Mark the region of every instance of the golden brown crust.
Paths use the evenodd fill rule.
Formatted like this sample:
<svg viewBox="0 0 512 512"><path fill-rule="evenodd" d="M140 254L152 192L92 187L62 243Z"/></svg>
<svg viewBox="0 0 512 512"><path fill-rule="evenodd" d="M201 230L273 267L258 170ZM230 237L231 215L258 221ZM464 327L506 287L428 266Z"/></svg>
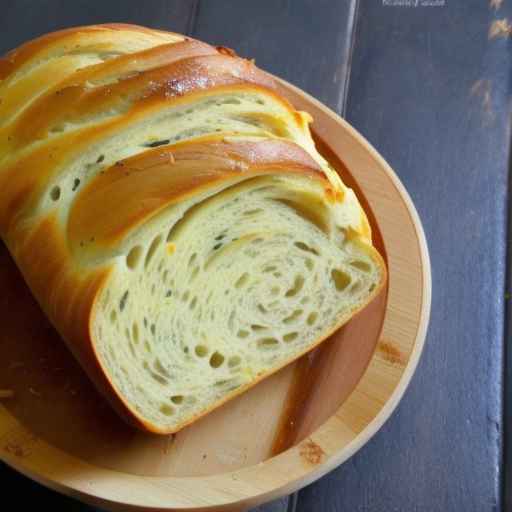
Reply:
<svg viewBox="0 0 512 512"><path fill-rule="evenodd" d="M27 42L15 49L10 51L0 59L0 80L4 80L14 73L30 60L40 56L59 46L66 50L70 48L79 49L83 40L87 42L87 38L93 33L98 32L139 32L152 37L159 35L163 43L170 35L183 38L180 34L155 30L136 25L116 23L112 24L103 24L87 26L81 26L64 29L43 35Z"/></svg>
<svg viewBox="0 0 512 512"><path fill-rule="evenodd" d="M204 90L195 91L183 96L176 96L171 100L161 96L151 102L141 102L124 115L107 120L99 125L85 127L48 140L31 150L24 152L16 159L12 147L5 148L0 145L0 154L13 155L2 165L0 160L0 233L6 233L17 217L41 196L41 191L50 180L54 179L89 147L151 116L165 106L177 107L204 98L220 95L226 92L254 92L270 96L291 112L293 108L288 102L266 87L242 82L228 86L223 85Z"/></svg>
<svg viewBox="0 0 512 512"><path fill-rule="evenodd" d="M44 96L40 96L33 84L33 79L26 80L26 84L17 83L9 89L9 101L0 102L0 126L8 124L16 114L16 126L22 126L27 122L41 119L46 122L50 121L48 114L54 115L60 110L52 105L59 106L71 92L76 95L102 83L114 83L122 79L139 75L145 71L167 65L178 60L189 57L203 55L212 55L217 53L215 49L205 43L193 40L186 40L178 43L168 43L136 52L127 54L79 69L67 75L63 72L60 80L53 76L47 77L46 67L39 73L36 78L44 81L39 86ZM26 110L26 104L39 95L39 99ZM12 137L17 128L11 128L6 135ZM63 63L59 62L59 71L62 72ZM45 90L43 84L48 85ZM8 131L4 127L4 133Z"/></svg>
<svg viewBox="0 0 512 512"><path fill-rule="evenodd" d="M47 137L50 132L60 130L64 123L80 123L99 115L103 112L118 112L122 114L143 103L161 100L168 101L201 90L210 90L216 87L244 83L251 83L270 88L274 88L274 81L260 71L250 62L221 55L204 55L204 48L195 46L194 43L183 43L190 47L188 51L181 50L175 53L176 62L172 60L164 66L144 71L121 79L112 84L91 88L82 84L68 85L46 94L27 110L14 125L9 127L1 133L9 143L9 147L1 150L14 151L30 143Z"/></svg>
<svg viewBox="0 0 512 512"><path fill-rule="evenodd" d="M78 196L70 213L67 236L72 250L89 252L117 246L122 238L165 208L197 194L202 190L212 187L228 180L244 179L265 174L302 174L320 180L328 185L318 164L300 147L288 141L276 140L228 142L218 137L210 136L198 141L190 141L149 151L119 162L92 181ZM111 215L112 208L116 211L116 215Z"/></svg>

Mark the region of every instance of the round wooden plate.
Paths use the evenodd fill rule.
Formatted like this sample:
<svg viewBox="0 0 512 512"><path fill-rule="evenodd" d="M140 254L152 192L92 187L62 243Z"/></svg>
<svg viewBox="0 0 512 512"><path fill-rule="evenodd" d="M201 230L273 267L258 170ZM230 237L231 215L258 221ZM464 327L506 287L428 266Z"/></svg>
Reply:
<svg viewBox="0 0 512 512"><path fill-rule="evenodd" d="M173 437L154 436L135 431L121 422L97 394L40 311L4 247L0 246L0 309L7 313L0 332L0 389L13 389L14 395L0 404L0 458L18 471L54 489L94 505L113 510L243 510L294 491L314 481L350 457L370 439L397 406L415 370L424 343L430 308L431 292L430 264L424 234L416 210L395 174L369 143L342 119L302 91L281 81L282 91L298 109L309 111L314 117L313 129L320 151L334 164L346 183L355 190L369 214L377 247L387 260L390 275L387 289L368 307L315 351Z"/></svg>

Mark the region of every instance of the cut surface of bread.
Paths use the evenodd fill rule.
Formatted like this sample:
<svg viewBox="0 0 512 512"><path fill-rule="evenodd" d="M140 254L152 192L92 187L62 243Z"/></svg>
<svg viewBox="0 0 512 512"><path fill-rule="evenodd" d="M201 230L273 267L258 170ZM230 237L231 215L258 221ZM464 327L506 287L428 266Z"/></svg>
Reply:
<svg viewBox="0 0 512 512"><path fill-rule="evenodd" d="M372 243L368 221L355 195L316 150L309 131L309 115L296 111L277 91L272 78L232 52L174 34L128 25L102 25L65 30L38 39L7 55L0 64L0 232L36 298L96 386L124 418L140 428L157 433L175 432L312 349L371 301L386 282L386 269Z"/></svg>

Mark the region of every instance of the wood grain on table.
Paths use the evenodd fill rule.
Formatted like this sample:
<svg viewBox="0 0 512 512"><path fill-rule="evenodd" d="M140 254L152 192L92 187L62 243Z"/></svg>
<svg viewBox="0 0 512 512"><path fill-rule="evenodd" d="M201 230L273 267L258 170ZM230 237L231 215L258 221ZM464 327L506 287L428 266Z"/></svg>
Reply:
<svg viewBox="0 0 512 512"><path fill-rule="evenodd" d="M411 386L396 413L370 443L344 465L296 495L259 508L259 512L310 511L492 511L512 502L504 490L512 488L512 476L503 465L504 404L507 418L512 416L509 400L503 400L508 171L510 149L511 43L505 31L489 31L494 21L512 17L512 1L469 0L463 3L446 0L442 6L401 7L391 7L392 1L370 0L210 1L136 0L114 1L20 0L4 5L0 25L0 49L1 53L39 34L67 26L116 21L128 22L169 29L237 49L238 54L255 59L257 64L306 90L350 121L386 158L410 192L424 224L432 258L434 295L430 330L425 353ZM31 503L67 510L89 510L93 509L47 490L2 466L0 471L4 496L22 506ZM505 461L512 460L510 448Z"/></svg>

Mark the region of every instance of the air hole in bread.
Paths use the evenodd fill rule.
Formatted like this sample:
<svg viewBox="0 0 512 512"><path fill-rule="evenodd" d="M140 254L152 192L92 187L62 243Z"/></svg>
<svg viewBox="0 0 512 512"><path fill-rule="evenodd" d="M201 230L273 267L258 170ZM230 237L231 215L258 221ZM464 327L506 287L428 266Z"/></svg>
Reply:
<svg viewBox="0 0 512 512"><path fill-rule="evenodd" d="M294 245L301 250L307 252L311 253L318 256L320 254L319 253L316 249L311 247L305 243L300 241L296 242L295 241Z"/></svg>
<svg viewBox="0 0 512 512"><path fill-rule="evenodd" d="M228 360L228 366L229 368L233 368L237 366L241 363L241 359L240 356L231 356Z"/></svg>
<svg viewBox="0 0 512 512"><path fill-rule="evenodd" d="M158 235L158 236L154 238L152 242L146 255L145 262L145 267L146 269L149 265L154 255L162 241L162 235Z"/></svg>
<svg viewBox="0 0 512 512"><path fill-rule="evenodd" d="M256 331L261 331L266 329L268 328L262 325L256 324L252 324L251 326L251 330Z"/></svg>
<svg viewBox="0 0 512 512"><path fill-rule="evenodd" d="M131 353L134 358L136 358L136 355L133 343L130 340L129 344L129 348Z"/></svg>
<svg viewBox="0 0 512 512"><path fill-rule="evenodd" d="M138 325L135 321L132 326L132 337L135 344L138 344L139 340L139 330Z"/></svg>
<svg viewBox="0 0 512 512"><path fill-rule="evenodd" d="M112 324L116 324L115 323L117 319L117 312L113 309L110 314L110 320Z"/></svg>
<svg viewBox="0 0 512 512"><path fill-rule="evenodd" d="M280 292L280 288L276 286L271 288L270 292L272 296L277 296Z"/></svg>
<svg viewBox="0 0 512 512"><path fill-rule="evenodd" d="M238 289L239 289L244 286L248 282L249 278L249 274L247 273L243 273L238 279L235 284L235 288Z"/></svg>
<svg viewBox="0 0 512 512"><path fill-rule="evenodd" d="M264 273L269 273L274 271L278 269L277 268L276 266L267 266L269 267L265 267L262 271Z"/></svg>
<svg viewBox="0 0 512 512"><path fill-rule="evenodd" d="M289 333L288 333L283 336L283 340L288 343L294 340L298 337L298 333L296 332L291 332Z"/></svg>
<svg viewBox="0 0 512 512"><path fill-rule="evenodd" d="M126 305L128 299L129 293L128 289L122 296L119 303L119 308L121 312L123 311Z"/></svg>
<svg viewBox="0 0 512 512"><path fill-rule="evenodd" d="M246 330L245 330L242 329L237 332L237 337L241 338L243 339L248 337L249 336L249 332Z"/></svg>
<svg viewBox="0 0 512 512"><path fill-rule="evenodd" d="M259 208L255 209L253 209L243 212L242 215L247 216L255 215L255 214L263 212L263 209Z"/></svg>
<svg viewBox="0 0 512 512"><path fill-rule="evenodd" d="M367 273L371 271L371 267L370 264L364 261L360 260L355 260L351 262L350 261L350 265L362 271Z"/></svg>
<svg viewBox="0 0 512 512"><path fill-rule="evenodd" d="M304 284L304 278L301 276L296 276L295 278L293 287L286 292L285 295L287 297L292 297L298 294L302 288Z"/></svg>
<svg viewBox="0 0 512 512"><path fill-rule="evenodd" d="M223 364L225 359L223 355L219 352L218 351L214 352L210 358L209 363L212 368L218 368Z"/></svg>
<svg viewBox="0 0 512 512"><path fill-rule="evenodd" d="M241 103L241 101L239 99L235 98L227 98L229 99L225 99L222 103L225 105L232 104L236 105L240 105Z"/></svg>
<svg viewBox="0 0 512 512"><path fill-rule="evenodd" d="M193 270L190 277L190 280L194 280L197 276L200 270L200 267L198 266L196 266Z"/></svg>
<svg viewBox="0 0 512 512"><path fill-rule="evenodd" d="M59 186L55 186L51 189L50 194L50 196L51 200L55 202L59 200L61 195L61 190Z"/></svg>
<svg viewBox="0 0 512 512"><path fill-rule="evenodd" d="M314 267L314 263L312 259L308 258L305 261L305 265L308 270L311 271L312 271Z"/></svg>
<svg viewBox="0 0 512 512"><path fill-rule="evenodd" d="M156 327L155 323L152 323L150 327L150 331L153 336L157 335L156 334Z"/></svg>
<svg viewBox="0 0 512 512"><path fill-rule="evenodd" d="M182 297L182 300L183 302L187 302L190 296L190 291L188 290L186 290Z"/></svg>
<svg viewBox="0 0 512 512"><path fill-rule="evenodd" d="M183 403L184 399L183 395L175 395L171 397L171 400L174 404L179 405Z"/></svg>
<svg viewBox="0 0 512 512"><path fill-rule="evenodd" d="M257 307L260 312L264 314L265 314L269 311L261 304L258 304Z"/></svg>
<svg viewBox="0 0 512 512"><path fill-rule="evenodd" d="M281 272L274 272L274 277L278 278L282 277L282 276Z"/></svg>
<svg viewBox="0 0 512 512"><path fill-rule="evenodd" d="M193 253L190 257L188 262L188 266L190 269L194 263L197 257L197 253Z"/></svg>
<svg viewBox="0 0 512 512"><path fill-rule="evenodd" d="M287 317L283 319L283 322L286 324L292 323L293 322L299 318L303 313L303 310L301 309L296 309Z"/></svg>
<svg viewBox="0 0 512 512"><path fill-rule="evenodd" d="M73 192L76 191L80 184L81 180L79 178L75 178L73 182L72 189Z"/></svg>
<svg viewBox="0 0 512 512"><path fill-rule="evenodd" d="M162 278L165 283L166 283L168 278L169 273L170 272L166 269L163 274Z"/></svg>
<svg viewBox="0 0 512 512"><path fill-rule="evenodd" d="M197 297L194 297L190 303L189 306L189 307L192 311L195 307L197 303Z"/></svg>
<svg viewBox="0 0 512 512"><path fill-rule="evenodd" d="M209 352L209 348L205 345L199 344L201 345L196 345L195 350L195 354L199 357L205 357L207 356Z"/></svg>
<svg viewBox="0 0 512 512"><path fill-rule="evenodd" d="M307 324L311 326L314 325L318 317L318 313L316 312L312 312L308 315L307 320Z"/></svg>
<svg viewBox="0 0 512 512"><path fill-rule="evenodd" d="M336 288L339 292L344 291L351 282L351 277L347 273L337 269L333 269L331 272L331 276Z"/></svg>
<svg viewBox="0 0 512 512"><path fill-rule="evenodd" d="M350 287L349 292L350 294L354 294L358 292L362 287L362 285L360 281L358 280L359 281L355 281L354 284Z"/></svg>
<svg viewBox="0 0 512 512"><path fill-rule="evenodd" d="M172 407L167 404L162 404L159 409L161 413L167 416L172 416L174 413L174 408Z"/></svg>
<svg viewBox="0 0 512 512"><path fill-rule="evenodd" d="M144 342L144 346L145 348L148 353L152 353L152 348L148 341L146 339Z"/></svg>
<svg viewBox="0 0 512 512"><path fill-rule="evenodd" d="M156 358L153 365L155 370L160 374L165 377L170 379L170 375L166 368L163 366L160 360L161 359Z"/></svg>
<svg viewBox="0 0 512 512"><path fill-rule="evenodd" d="M134 246L129 252L126 258L126 263L128 267L128 268L133 269L132 270L136 268L139 262L142 255L143 250L141 246Z"/></svg>
<svg viewBox="0 0 512 512"><path fill-rule="evenodd" d="M279 342L276 338L270 337L265 337L267 338L262 338L257 340L257 344L258 348L262 348L264 349L271 348L275 348L278 346Z"/></svg>

